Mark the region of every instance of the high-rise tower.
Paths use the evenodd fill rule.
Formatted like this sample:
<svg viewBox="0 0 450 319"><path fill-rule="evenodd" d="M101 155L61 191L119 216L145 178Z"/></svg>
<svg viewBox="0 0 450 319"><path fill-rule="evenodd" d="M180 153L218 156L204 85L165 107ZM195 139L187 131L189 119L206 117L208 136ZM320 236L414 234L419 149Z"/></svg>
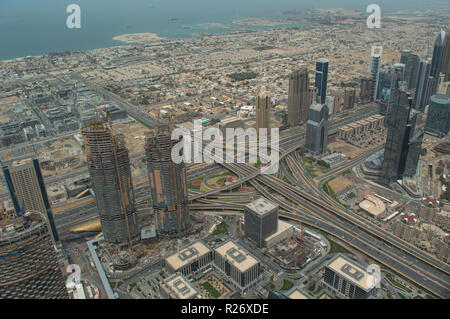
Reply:
<svg viewBox="0 0 450 319"><path fill-rule="evenodd" d="M263 91L262 90L256 98L256 127L258 134L260 128L266 128L270 133L270 121L271 103L270 98L266 92Z"/></svg>
<svg viewBox="0 0 450 319"><path fill-rule="evenodd" d="M29 211L11 221L8 225L0 227L0 299L67 299L69 298L62 272L59 265L56 252L53 243L50 224L45 213L34 211Z"/></svg>
<svg viewBox="0 0 450 319"><path fill-rule="evenodd" d="M316 63L315 85L318 89L318 100L317 102L321 104L325 104L326 100L327 88L328 75L328 71L329 61L326 59L319 59Z"/></svg>
<svg viewBox="0 0 450 319"><path fill-rule="evenodd" d="M290 75L289 81L288 102L288 122L291 127L299 125L299 123L306 123L307 119L309 103L309 83L308 70L305 66L296 71Z"/></svg>
<svg viewBox="0 0 450 319"><path fill-rule="evenodd" d="M89 171L103 233L106 242L114 244L125 244L132 245L139 237L139 230L136 212L135 201L128 150L125 146L123 140L118 137L113 135L111 128L100 122L98 122L87 126L82 130Z"/></svg>
<svg viewBox="0 0 450 319"><path fill-rule="evenodd" d="M417 82L417 78L419 70L420 59L418 55L416 54L411 53L410 51L404 50L401 54L401 58L400 63L405 64L405 70L404 79L407 83L409 91L410 90L416 88Z"/></svg>
<svg viewBox="0 0 450 319"><path fill-rule="evenodd" d="M392 94L392 105L390 115L386 120L388 130L383 162L382 169L383 177L388 181L392 181L400 178L404 176L411 176L415 174L417 168L424 131L421 119L422 114L412 108L412 100L408 93L403 89L397 89Z"/></svg>
<svg viewBox="0 0 450 319"><path fill-rule="evenodd" d="M310 106L306 132L306 149L314 154L321 154L325 152L327 148L329 126L328 119L329 110L326 104L319 104L317 103Z"/></svg>
<svg viewBox="0 0 450 319"><path fill-rule="evenodd" d="M148 135L145 148L150 187L156 224L156 228L159 234L176 236L184 233L189 230L190 224L188 192L186 180L186 168L184 162L177 164L172 161L171 154L174 143L171 139L170 125L159 125L154 134Z"/></svg>
<svg viewBox="0 0 450 319"><path fill-rule="evenodd" d="M382 51L382 47L380 46L375 46L371 48L371 64L370 71L372 79L371 97L371 101L375 101L378 97L378 93L380 68L381 68Z"/></svg>
<svg viewBox="0 0 450 319"><path fill-rule="evenodd" d="M445 81L450 81L450 27L448 27L447 30L445 37L445 44L443 54L441 67L441 71L439 71L445 75L444 80Z"/></svg>
<svg viewBox="0 0 450 319"><path fill-rule="evenodd" d="M428 102L427 98L430 94L429 89L430 85L429 84L430 78L431 62L427 61L425 55L420 64L417 83L416 90L414 104L414 108L418 110L423 110Z"/></svg>
<svg viewBox="0 0 450 319"><path fill-rule="evenodd" d="M435 40L434 45L433 55L432 58L430 74L434 79L438 79L439 78L439 74L441 71L442 61L443 63L444 52L446 41L446 35L444 30L440 30ZM433 91L434 93L434 88Z"/></svg>
<svg viewBox="0 0 450 319"><path fill-rule="evenodd" d="M24 160L14 161L9 165L2 168L14 208L18 217L24 211L34 210L46 214L50 225L52 235L56 246L59 246L59 239L49 201L43 178L38 160L29 158Z"/></svg>

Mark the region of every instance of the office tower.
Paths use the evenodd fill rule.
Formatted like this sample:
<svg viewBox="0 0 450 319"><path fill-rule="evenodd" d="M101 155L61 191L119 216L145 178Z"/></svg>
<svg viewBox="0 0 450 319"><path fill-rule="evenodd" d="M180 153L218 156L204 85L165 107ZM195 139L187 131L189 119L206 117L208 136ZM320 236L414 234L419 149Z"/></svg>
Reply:
<svg viewBox="0 0 450 319"><path fill-rule="evenodd" d="M23 211L37 211L46 214L50 225L53 240L56 246L60 246L59 239L49 201L42 174L38 160L29 158L24 160L14 161L8 166L3 166L3 171L13 205L17 215L20 216Z"/></svg>
<svg viewBox="0 0 450 319"><path fill-rule="evenodd" d="M393 92L392 97L392 105L390 115L386 120L387 127L388 131L384 154L384 159L382 167L382 174L387 181L392 181L400 178L404 176L412 176L415 174L420 153L421 145L423 138L424 132L422 124L422 114L412 109L412 100L408 93L403 89L398 89Z"/></svg>
<svg viewBox="0 0 450 319"><path fill-rule="evenodd" d="M332 95L328 95L326 99L326 104L329 110L329 116L330 116L334 113L335 105L335 97Z"/></svg>
<svg viewBox="0 0 450 319"><path fill-rule="evenodd" d="M87 126L82 129L85 151L87 159L88 168L95 197L98 212L105 241L112 244L126 244L131 245L138 239L140 234L137 219L134 193L130 165L128 149L125 147L124 142L120 137L114 135L111 128L105 124L99 122Z"/></svg>
<svg viewBox="0 0 450 319"><path fill-rule="evenodd" d="M351 87L347 88L346 88L344 92L344 108L345 110L353 108L355 106L356 98L356 92L354 88L349 88Z"/></svg>
<svg viewBox="0 0 450 319"><path fill-rule="evenodd" d="M316 63L315 85L316 88L317 86L318 92L318 102L321 104L325 104L326 99L327 89L328 73L329 61L325 59L319 59Z"/></svg>
<svg viewBox="0 0 450 319"><path fill-rule="evenodd" d="M340 297L351 299L366 299L375 297L377 293L376 281L374 276L370 277L370 274L366 271L367 267L360 266L346 256L339 254L330 260L325 267L323 278L323 282L326 290L328 290Z"/></svg>
<svg viewBox="0 0 450 319"><path fill-rule="evenodd" d="M19 216L13 220L7 225L0 227L0 299L67 299L69 298L62 272L58 263L57 256L53 243L51 228L46 214L35 211L28 211L23 215Z"/></svg>
<svg viewBox="0 0 450 319"><path fill-rule="evenodd" d="M259 129L264 128L268 129L268 133L270 133L270 125L271 103L270 98L266 93L262 91L256 98L256 128L259 135Z"/></svg>
<svg viewBox="0 0 450 319"><path fill-rule="evenodd" d="M325 152L327 148L328 136L329 125L328 120L328 107L324 104L312 104L309 110L309 115L307 123L306 138L306 149L310 152L314 154L321 154Z"/></svg>
<svg viewBox="0 0 450 319"><path fill-rule="evenodd" d="M318 91L317 87L313 86L310 86L308 90L309 93L307 106L306 110L306 114L308 113L309 109L309 106L317 101ZM306 116L305 115L307 121L307 115Z"/></svg>
<svg viewBox="0 0 450 319"><path fill-rule="evenodd" d="M415 109L419 110L423 110L428 103L427 96L429 95L428 91L430 86L429 84L431 65L431 63L424 58L420 63L419 71L418 76L418 81L416 87L414 106Z"/></svg>
<svg viewBox="0 0 450 319"><path fill-rule="evenodd" d="M391 66L390 73L389 95L388 99L386 115L388 117L390 113L391 104L392 100L392 95L391 93L398 89L399 89L400 86L404 86L404 89L407 89L407 84L404 80L405 76L405 64L401 63L396 63Z"/></svg>
<svg viewBox="0 0 450 319"><path fill-rule="evenodd" d="M439 79L439 73L441 72L441 68L444 56L444 52L446 41L446 35L444 30L440 30L440 31L437 36L434 43L434 47L431 65L430 76L431 76L435 79ZM435 92L434 88L432 92Z"/></svg>
<svg viewBox="0 0 450 319"><path fill-rule="evenodd" d="M404 79L407 83L409 91L415 88L416 88L417 82L417 78L419 69L420 59L418 55L414 54L407 50L403 50L401 54L401 58L400 63L405 64L405 68Z"/></svg>
<svg viewBox="0 0 450 319"><path fill-rule="evenodd" d="M372 82L371 93L371 101L375 101L378 98L379 94L379 77L381 65L382 55L382 47L380 46L373 46L371 49L371 66L370 70Z"/></svg>
<svg viewBox="0 0 450 319"><path fill-rule="evenodd" d="M289 78L288 105L288 122L291 127L299 125L301 123L306 123L307 119L308 106L309 96L309 84L308 69L305 67L301 67L300 69L292 73Z"/></svg>
<svg viewBox="0 0 450 319"><path fill-rule="evenodd" d="M156 228L159 234L175 236L187 232L190 226L190 222L187 187L186 180L186 168L184 162L177 164L172 161L171 154L173 144L178 143L171 140L171 130L170 125L159 125L155 133L147 136L145 150L154 212L155 216Z"/></svg>
<svg viewBox="0 0 450 319"><path fill-rule="evenodd" d="M260 262L246 250L233 241L229 240L214 249L214 267L226 277L227 281L231 282L241 293L245 293L250 289L256 286L259 278L262 272Z"/></svg>
<svg viewBox="0 0 450 319"><path fill-rule="evenodd" d="M427 119L426 122L425 131L430 134L440 137L447 135L450 129L450 96L448 95L439 94L431 96Z"/></svg>
<svg viewBox="0 0 450 319"><path fill-rule="evenodd" d="M445 38L445 44L443 52L442 62L441 66L441 70L440 72L444 74L444 82L446 82L450 81L450 27L448 27L447 30Z"/></svg>
<svg viewBox="0 0 450 319"><path fill-rule="evenodd" d="M360 103L362 104L366 104L370 103L371 99L372 82L372 78L369 76L361 78L360 97Z"/></svg>
<svg viewBox="0 0 450 319"><path fill-rule="evenodd" d="M279 206L262 197L261 197L245 206L244 215L244 225L245 237L256 244L258 247L262 248L264 244L264 239L277 232L278 222L278 216Z"/></svg>

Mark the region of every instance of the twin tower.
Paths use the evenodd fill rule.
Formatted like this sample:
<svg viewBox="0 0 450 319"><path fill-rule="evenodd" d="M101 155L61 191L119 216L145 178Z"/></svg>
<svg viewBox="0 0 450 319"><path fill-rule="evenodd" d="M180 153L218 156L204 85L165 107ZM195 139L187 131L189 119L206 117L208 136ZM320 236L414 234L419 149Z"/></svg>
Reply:
<svg viewBox="0 0 450 319"><path fill-rule="evenodd" d="M82 131L90 176L105 241L112 244L127 244L131 245L139 240L140 232L130 166L129 152L122 139L114 134L108 125L98 122L85 127ZM147 136L145 150L151 194L155 218L155 223L158 234L173 236L184 233L189 229L190 223L185 163L176 164L171 161L171 153L172 145L170 127L166 125L160 125L155 133Z"/></svg>

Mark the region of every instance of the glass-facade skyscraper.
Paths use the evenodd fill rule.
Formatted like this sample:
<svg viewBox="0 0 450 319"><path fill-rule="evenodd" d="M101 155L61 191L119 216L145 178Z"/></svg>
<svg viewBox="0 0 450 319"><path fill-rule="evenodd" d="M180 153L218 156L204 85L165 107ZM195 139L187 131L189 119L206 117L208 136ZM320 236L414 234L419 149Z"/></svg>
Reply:
<svg viewBox="0 0 450 319"><path fill-rule="evenodd" d="M325 104L326 100L328 74L328 71L329 61L325 59L319 59L316 63L315 87L318 89L318 93L317 100L318 98L318 103L323 104Z"/></svg>

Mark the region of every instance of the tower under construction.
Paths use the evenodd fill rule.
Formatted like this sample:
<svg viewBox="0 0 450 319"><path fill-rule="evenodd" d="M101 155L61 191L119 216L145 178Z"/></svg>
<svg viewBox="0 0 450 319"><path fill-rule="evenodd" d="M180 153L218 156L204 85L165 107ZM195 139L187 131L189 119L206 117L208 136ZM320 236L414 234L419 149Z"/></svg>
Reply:
<svg viewBox="0 0 450 319"><path fill-rule="evenodd" d="M175 236L186 232L190 226L190 221L188 201L188 196L186 180L186 169L184 161L176 165L172 160L171 153L174 143L180 141L172 141L170 124L166 125L159 125L155 132L147 135L145 150L152 198L155 217L156 228L159 234Z"/></svg>
<svg viewBox="0 0 450 319"><path fill-rule="evenodd" d="M122 139L114 135L111 128L101 122L99 122L86 126L82 131L90 176L95 196L97 208L105 241L114 244L131 244L137 240L139 236L139 228L136 213L135 198L133 188L128 149L126 148Z"/></svg>
<svg viewBox="0 0 450 319"><path fill-rule="evenodd" d="M65 281L57 259L57 255L54 247L51 227L48 217L45 213L34 211L29 211L11 221L0 228L0 299L68 299L69 297L65 284Z"/></svg>

